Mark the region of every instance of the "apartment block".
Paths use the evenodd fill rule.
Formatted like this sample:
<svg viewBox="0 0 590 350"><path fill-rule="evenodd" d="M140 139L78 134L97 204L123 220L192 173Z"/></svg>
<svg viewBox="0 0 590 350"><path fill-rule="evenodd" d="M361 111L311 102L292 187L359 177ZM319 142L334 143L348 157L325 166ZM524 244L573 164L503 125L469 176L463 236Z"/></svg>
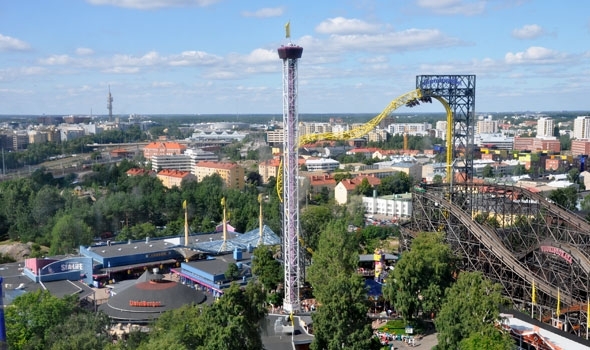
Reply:
<svg viewBox="0 0 590 350"><path fill-rule="evenodd" d="M167 188L180 187L183 180L190 181L196 181L196 177L188 171L183 171L168 169L164 169L157 173L157 178L161 180L163 185Z"/></svg>
<svg viewBox="0 0 590 350"><path fill-rule="evenodd" d="M217 173L222 179L226 187L229 188L243 189L245 185L245 171L243 167L236 163L228 162L201 161L195 164L194 173L198 181L202 181L206 176L210 176Z"/></svg>

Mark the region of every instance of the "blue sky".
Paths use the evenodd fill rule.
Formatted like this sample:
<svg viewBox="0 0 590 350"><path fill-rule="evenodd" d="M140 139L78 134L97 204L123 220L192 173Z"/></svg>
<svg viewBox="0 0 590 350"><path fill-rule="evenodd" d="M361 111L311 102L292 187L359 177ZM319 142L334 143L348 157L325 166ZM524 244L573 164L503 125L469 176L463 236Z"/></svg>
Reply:
<svg viewBox="0 0 590 350"><path fill-rule="evenodd" d="M415 76L425 74L473 74L477 75L476 112L590 110L590 5L589 1L509 0L288 0L282 1L204 0L13 0L0 2L0 114L108 114L106 103L109 85L114 99L113 114L225 114L282 113L282 64L275 49L286 43L284 24L290 22L292 42L305 48L299 64L299 113L379 113L393 99L415 88ZM444 111L434 104L397 111L403 113Z"/></svg>

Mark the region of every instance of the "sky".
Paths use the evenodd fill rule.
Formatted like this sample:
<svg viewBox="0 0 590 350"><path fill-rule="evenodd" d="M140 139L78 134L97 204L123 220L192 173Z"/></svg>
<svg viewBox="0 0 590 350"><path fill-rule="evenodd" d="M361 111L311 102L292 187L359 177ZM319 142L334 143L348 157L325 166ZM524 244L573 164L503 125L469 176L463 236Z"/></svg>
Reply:
<svg viewBox="0 0 590 350"><path fill-rule="evenodd" d="M298 62L298 113L324 113L336 116L354 113L379 113L394 99L414 89L417 75L476 74L475 111L479 113L530 111L590 111L590 1L575 0L315 0L255 0L15 0L0 2L0 115L106 115L109 87L113 98L113 114L123 116L130 114L226 114L234 116L253 114L282 114L282 62L278 57L277 48L291 43L303 47L303 56ZM434 103L411 108L401 107L396 113L445 112L443 107ZM290 39L285 36L285 23L290 25Z"/></svg>

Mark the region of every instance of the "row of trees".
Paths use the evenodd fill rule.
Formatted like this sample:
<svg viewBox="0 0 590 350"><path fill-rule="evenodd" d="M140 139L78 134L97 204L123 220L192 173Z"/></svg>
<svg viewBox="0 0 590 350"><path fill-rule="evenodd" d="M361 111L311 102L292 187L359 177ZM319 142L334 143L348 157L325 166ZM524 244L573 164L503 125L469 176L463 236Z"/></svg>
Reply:
<svg viewBox="0 0 590 350"><path fill-rule="evenodd" d="M38 169L31 177L0 182L0 237L26 242L34 242L51 247L51 255L71 252L81 244L86 245L105 232L120 232L119 239L141 239L147 237L178 235L183 232L184 218L182 203L186 200L188 204L191 230L195 232L211 232L222 219L221 197L225 197L232 224L241 233L257 227L259 210L258 196L259 192L254 185L248 185L243 191L225 188L222 179L216 175L210 176L199 182L186 182L179 188L166 189L159 179L148 175L128 177L126 171L140 164L125 160L118 164L94 166L93 172L78 182L87 194L75 193L73 185L62 180L57 180L50 174ZM276 233L280 228L280 203L274 189L268 188L269 201L263 202L265 221Z"/></svg>
<svg viewBox="0 0 590 350"><path fill-rule="evenodd" d="M262 349L261 330L264 325L265 310L264 305L264 293L259 283L249 283L244 289L235 284L226 289L223 297L213 304L204 306L188 305L165 313L152 325L150 333L133 332L127 341L113 344L109 333L110 321L104 313L85 310L79 307L78 296L54 297L47 291L30 292L16 298L9 309L7 307L5 317L9 349L46 350L84 350L105 349L109 350L160 349L194 349L211 350L240 349L257 350Z"/></svg>
<svg viewBox="0 0 590 350"><path fill-rule="evenodd" d="M438 342L437 349L443 350L452 349L508 349L512 347L513 341L510 335L495 327L500 318L500 307L508 302L501 294L501 286L493 283L478 272L459 272L459 259L444 241L443 233L421 233L414 240L410 251L404 253L387 280L384 290L384 298L392 304L408 322L420 315L436 316L435 323L438 334Z"/></svg>

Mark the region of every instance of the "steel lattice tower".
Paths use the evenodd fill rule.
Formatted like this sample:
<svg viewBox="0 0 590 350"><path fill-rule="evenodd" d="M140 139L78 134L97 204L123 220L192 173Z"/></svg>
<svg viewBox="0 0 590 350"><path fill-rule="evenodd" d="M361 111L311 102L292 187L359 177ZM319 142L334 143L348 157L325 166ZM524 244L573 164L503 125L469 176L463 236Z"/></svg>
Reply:
<svg viewBox="0 0 590 350"><path fill-rule="evenodd" d="M109 121L112 121L112 115L113 117L112 110L113 106L112 105L113 101L113 97L112 97L110 89L110 84L109 87L109 92L107 100L107 107L109 114Z"/></svg>
<svg viewBox="0 0 590 350"><path fill-rule="evenodd" d="M298 124L297 93L298 78L297 73L297 63L302 54L303 48L295 45L291 44L278 48L279 57L283 60L283 125L284 129L283 152L283 202L284 206L283 221L283 249L285 294L283 307L286 312L296 312L300 310L299 296L300 270L298 232L299 218L298 187L298 135L297 128Z"/></svg>
<svg viewBox="0 0 590 350"><path fill-rule="evenodd" d="M449 105L453 113L453 121L452 125L446 126L451 128L453 151L453 159L460 158L463 162L452 167L458 170L464 177L465 181L472 179L473 175L474 139L475 107L475 99L476 75L420 75L416 77L416 88L421 89L423 96L436 96L445 99Z"/></svg>

